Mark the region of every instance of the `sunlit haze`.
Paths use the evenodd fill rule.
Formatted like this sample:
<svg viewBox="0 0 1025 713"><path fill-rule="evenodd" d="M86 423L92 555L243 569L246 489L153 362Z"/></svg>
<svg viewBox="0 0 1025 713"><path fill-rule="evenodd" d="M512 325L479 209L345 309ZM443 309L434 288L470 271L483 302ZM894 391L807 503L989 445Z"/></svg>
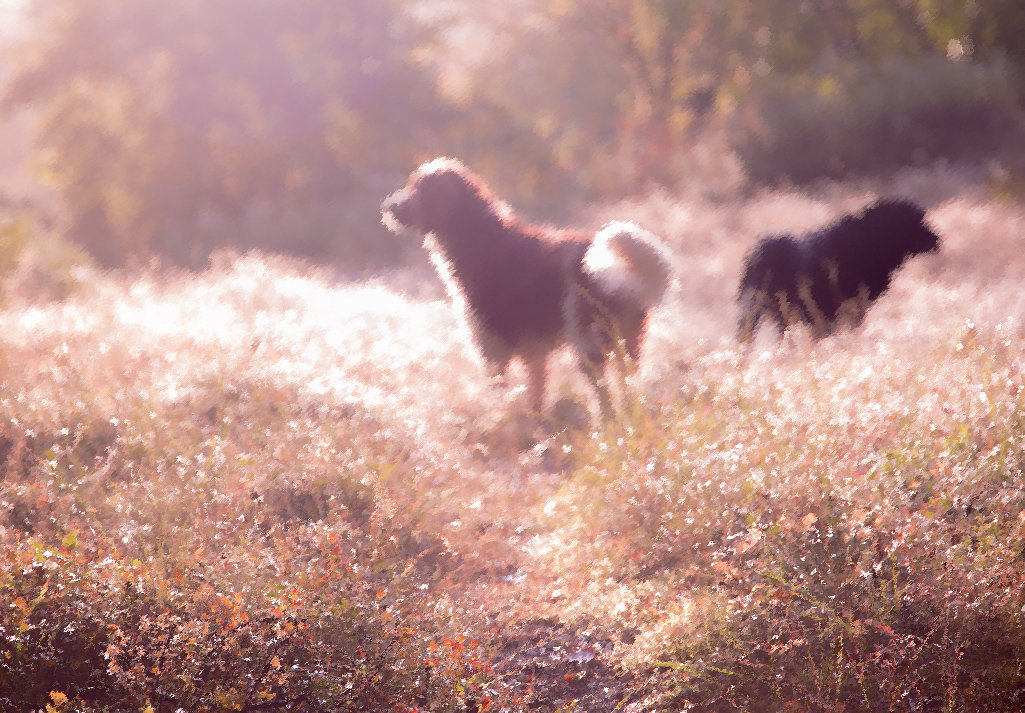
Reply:
<svg viewBox="0 0 1025 713"><path fill-rule="evenodd" d="M730 713L920 711L1017 713L1025 708L1025 158L1025 16L1005 1L862 3L476 0L0 0L4 60L0 102L0 711L294 711Z"/></svg>

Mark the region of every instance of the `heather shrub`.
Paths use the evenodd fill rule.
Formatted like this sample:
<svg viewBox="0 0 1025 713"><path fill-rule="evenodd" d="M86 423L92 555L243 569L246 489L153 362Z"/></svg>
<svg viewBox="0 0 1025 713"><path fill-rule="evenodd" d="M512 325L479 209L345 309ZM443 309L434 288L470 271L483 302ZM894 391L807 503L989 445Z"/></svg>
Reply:
<svg viewBox="0 0 1025 713"><path fill-rule="evenodd" d="M424 465L410 458L401 437L358 406L326 403L270 378L236 372L231 354L207 341L201 370L162 341L133 343L120 330L95 332L82 323L73 300L62 307L81 332L30 329L29 344L10 344L4 367L0 446L5 454L0 519L4 558L0 574L0 623L4 641L0 702L16 709L41 708L62 701L81 710L227 711L232 710L371 710L392 707L461 711L472 697L480 665L474 645L442 630L424 608L425 590L452 557L427 522L413 482ZM76 299L104 301L94 294Z"/></svg>
<svg viewBox="0 0 1025 713"><path fill-rule="evenodd" d="M26 710L43 707L49 700L49 691L57 691L78 701L87 700L93 693L110 689L104 656L108 623L106 612L97 606L107 597L108 590L91 578L81 577L87 561L63 547L46 548L41 543L28 540L20 548L5 542L0 580L0 604L4 608L0 620L0 703L9 710Z"/></svg>
<svg viewBox="0 0 1025 713"><path fill-rule="evenodd" d="M952 346L942 374L922 374L896 366L891 352L851 357L829 349L830 362L776 364L794 372L768 374L728 353L709 357L710 383L701 383L675 406L621 431L606 428L579 449L574 475L544 506L552 534L537 538L535 548L549 552L563 569L579 568L607 585L651 590L661 601L646 611L621 598L597 607L646 632L634 647L637 664L650 667L665 695L650 703L650 710L765 711L788 710L1017 710L1025 682L1017 663L1025 651L1022 545L1025 501L1017 485L1025 456L1019 437L1025 395L1012 331L1007 326L985 333L970 324Z"/></svg>
<svg viewBox="0 0 1025 713"><path fill-rule="evenodd" d="M609 208L664 235L676 259L678 284L655 315L640 364L622 364L614 377L615 419L592 418L589 386L566 352L552 361L552 408L541 417L526 411L517 368L504 385L489 381L450 302L412 271L367 284L343 284L311 266L270 256L222 254L201 274L94 275L59 302L19 293L3 306L0 356L0 708L98 711L361 710L479 711L874 710L1011 711L1022 709L1024 502L1021 492L1023 415L1020 210L986 198L981 188L930 206L929 221L945 239L940 253L905 266L858 330L813 343L799 327L778 344L765 333L744 351L732 343L734 282L745 247L766 227L806 230L866 201L866 188L836 184L815 195L767 191L729 204L682 202L666 193ZM935 181L910 173L892 180L911 188Z"/></svg>
<svg viewBox="0 0 1025 713"><path fill-rule="evenodd" d="M0 625L4 635L0 701L16 710L42 706L55 690L86 710L141 710L148 706L157 711L291 710L300 705L319 710L353 710L422 705L431 710L461 710L479 663L448 645L417 612L414 595L389 586L388 577L373 574L373 558L355 557L349 536L323 531L277 541L273 553L264 547L250 562L234 555L229 560L252 573L273 566L275 556L301 556L306 568L284 582L262 578L225 582L199 549L192 559L178 558L178 568L162 576L139 560L119 561L111 553L98 560L76 551L77 534L47 548L37 543L10 550L4 563L0 597L5 613Z"/></svg>

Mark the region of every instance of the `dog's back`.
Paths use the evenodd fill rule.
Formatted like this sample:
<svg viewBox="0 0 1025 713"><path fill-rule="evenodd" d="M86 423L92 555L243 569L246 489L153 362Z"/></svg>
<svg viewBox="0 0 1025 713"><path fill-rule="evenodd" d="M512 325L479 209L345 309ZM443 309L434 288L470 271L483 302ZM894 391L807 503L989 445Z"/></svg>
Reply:
<svg viewBox="0 0 1025 713"><path fill-rule="evenodd" d="M878 201L858 214L844 217L836 223L814 234L809 238L807 250L815 262L816 294L822 302L847 300L861 294L869 300L875 300L886 291L896 270L911 256L937 249L939 239L924 223L924 211L912 202L899 200Z"/></svg>

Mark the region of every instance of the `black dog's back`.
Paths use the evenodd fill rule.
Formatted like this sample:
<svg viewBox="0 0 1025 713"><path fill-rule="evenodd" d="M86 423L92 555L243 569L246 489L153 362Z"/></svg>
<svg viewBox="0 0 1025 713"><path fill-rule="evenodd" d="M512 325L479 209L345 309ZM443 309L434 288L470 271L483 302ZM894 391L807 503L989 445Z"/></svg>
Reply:
<svg viewBox="0 0 1025 713"><path fill-rule="evenodd" d="M809 240L808 250L815 259L816 266L821 273L832 272L832 275L820 274L818 278L835 281L831 291L837 298L849 299L865 289L870 299L875 300L888 288L894 272L909 256L936 249L939 240L924 224L924 211L918 206L907 201L888 200L873 204L857 216L845 216L835 224L814 234Z"/></svg>
<svg viewBox="0 0 1025 713"><path fill-rule="evenodd" d="M763 316L773 320L780 335L791 325L800 322L811 326L815 337L827 336L836 329L844 315L854 324L859 324L867 309L889 286L893 274L909 256L938 249L939 239L924 223L924 210L909 201L887 200L875 203L859 214L845 216L836 222L799 240L791 236L773 236L761 240L747 256L739 292L741 311L737 337L743 342L751 341Z"/></svg>

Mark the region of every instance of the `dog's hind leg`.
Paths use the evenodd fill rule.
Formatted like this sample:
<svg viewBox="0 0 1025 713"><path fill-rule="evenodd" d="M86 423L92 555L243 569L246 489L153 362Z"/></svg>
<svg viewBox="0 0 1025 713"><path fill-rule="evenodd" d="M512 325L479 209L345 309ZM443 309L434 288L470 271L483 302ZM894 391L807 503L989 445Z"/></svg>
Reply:
<svg viewBox="0 0 1025 713"><path fill-rule="evenodd" d="M603 420L608 421L614 417L615 413L610 390L606 378L606 369L608 360L604 355L597 361L582 354L578 360L579 369L584 373L598 398L600 414ZM625 363L625 359L620 359L620 361Z"/></svg>
<svg viewBox="0 0 1025 713"><path fill-rule="evenodd" d="M603 420L608 421L614 417L615 413L612 401L611 393L606 383L604 378L594 378L592 383L599 401L599 409Z"/></svg>
<svg viewBox="0 0 1025 713"><path fill-rule="evenodd" d="M738 323L736 336L738 341L742 344L750 344L753 340L763 314L761 307L753 304L748 304L742 311Z"/></svg>

